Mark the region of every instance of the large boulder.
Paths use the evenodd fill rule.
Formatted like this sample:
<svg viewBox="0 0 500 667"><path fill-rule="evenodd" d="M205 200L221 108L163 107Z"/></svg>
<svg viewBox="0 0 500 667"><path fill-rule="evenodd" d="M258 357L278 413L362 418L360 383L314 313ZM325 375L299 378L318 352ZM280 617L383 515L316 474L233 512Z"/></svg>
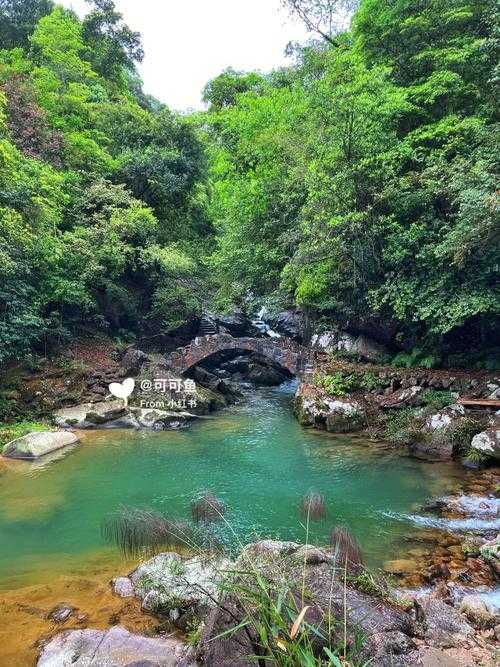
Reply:
<svg viewBox="0 0 500 667"><path fill-rule="evenodd" d="M92 665L106 667L133 667L131 665L149 667L188 667L195 664L188 659L189 648L179 640L171 637L147 637L131 633L121 626L116 626L106 630L89 629L66 631L54 637L43 649L38 660L37 667L88 667Z"/></svg>
<svg viewBox="0 0 500 667"><path fill-rule="evenodd" d="M297 340L299 342L303 342L304 330L304 316L301 310L287 310L271 315L265 316L265 321L273 331L284 336Z"/></svg>
<svg viewBox="0 0 500 667"><path fill-rule="evenodd" d="M375 363L382 363L388 359L388 350L382 345L362 334L358 335L343 332L337 329L333 329L322 333L314 335L311 340L312 347L327 353L341 352L346 355Z"/></svg>
<svg viewBox="0 0 500 667"><path fill-rule="evenodd" d="M7 443L3 450L3 456L15 459L24 459L33 460L72 444L78 443L79 439L75 434L67 431L58 431L54 432L46 431L40 432L33 432Z"/></svg>
<svg viewBox="0 0 500 667"><path fill-rule="evenodd" d="M186 559L173 552L159 554L136 568L129 576L135 595L142 599L142 609L167 616L173 621L184 621L183 617L189 619L201 617L218 599L220 586L224 578L225 573L231 565L230 561L224 558L211 559L198 557Z"/></svg>
<svg viewBox="0 0 500 667"><path fill-rule="evenodd" d="M458 404L453 404L434 414L428 416L423 424L418 430L418 434L414 436L410 444L410 451L415 457L431 460L447 460L460 453L460 438L457 437L462 426L467 424L465 408Z"/></svg>
<svg viewBox="0 0 500 667"><path fill-rule="evenodd" d="M500 460L500 410L493 417L488 428L484 431L474 436L471 442L471 449L483 455L487 458L491 458L496 460Z"/></svg>
<svg viewBox="0 0 500 667"><path fill-rule="evenodd" d="M366 426L366 414L362 405L354 399L332 398L309 385L301 384L298 389L294 402L295 413L300 423L305 426L312 426L335 433L357 432Z"/></svg>
<svg viewBox="0 0 500 667"><path fill-rule="evenodd" d="M387 360L388 356L387 348L362 334L358 336L347 333L342 333L339 339L337 346L338 350L352 356L368 361L376 363L382 363Z"/></svg>
<svg viewBox="0 0 500 667"><path fill-rule="evenodd" d="M237 312L227 315L219 315L215 316L215 321L221 333L228 333L235 338L248 337L258 337L262 335L259 329L253 325L251 319L242 312Z"/></svg>

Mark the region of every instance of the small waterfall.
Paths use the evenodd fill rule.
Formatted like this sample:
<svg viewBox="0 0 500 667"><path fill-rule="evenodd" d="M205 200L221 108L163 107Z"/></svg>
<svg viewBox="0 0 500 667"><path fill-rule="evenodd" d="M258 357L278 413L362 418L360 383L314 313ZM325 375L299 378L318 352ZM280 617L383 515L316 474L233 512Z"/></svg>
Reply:
<svg viewBox="0 0 500 667"><path fill-rule="evenodd" d="M272 330L269 325L265 322L264 318L267 311L263 306L256 315L254 319L251 320L252 324L263 334L268 336L272 338L281 338L280 334Z"/></svg>

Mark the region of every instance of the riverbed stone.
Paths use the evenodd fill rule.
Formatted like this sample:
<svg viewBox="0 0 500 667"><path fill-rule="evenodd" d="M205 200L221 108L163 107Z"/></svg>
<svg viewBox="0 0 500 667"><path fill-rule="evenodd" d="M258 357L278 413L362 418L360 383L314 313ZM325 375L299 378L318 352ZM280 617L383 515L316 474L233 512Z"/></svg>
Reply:
<svg viewBox="0 0 500 667"><path fill-rule="evenodd" d="M127 577L116 577L111 580L111 586L114 594L120 597L131 597L135 596L134 588L131 580Z"/></svg>
<svg viewBox="0 0 500 667"><path fill-rule="evenodd" d="M3 450L3 456L8 458L33 460L60 449L64 447L78 443L79 439L74 433L66 431L42 431L40 432L33 432L7 443Z"/></svg>
<svg viewBox="0 0 500 667"><path fill-rule="evenodd" d="M181 641L171 637L146 637L131 633L121 626L116 626L106 630L90 629L67 631L58 635L45 645L38 660L37 667L88 667L92 665L104 667L172 667L188 667L195 664L187 659L188 649Z"/></svg>

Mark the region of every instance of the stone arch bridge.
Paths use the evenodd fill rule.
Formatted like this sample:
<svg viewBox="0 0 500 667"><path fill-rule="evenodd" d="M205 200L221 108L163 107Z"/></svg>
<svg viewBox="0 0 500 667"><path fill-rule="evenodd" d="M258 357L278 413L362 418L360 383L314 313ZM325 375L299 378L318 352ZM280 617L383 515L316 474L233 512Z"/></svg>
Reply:
<svg viewBox="0 0 500 667"><path fill-rule="evenodd" d="M227 350L248 351L260 354L270 359L293 375L297 375L311 370L314 362L314 353L310 349L300 345L291 339L286 337L278 338L235 338L227 334L216 334L196 338L186 346L175 350L166 356L166 364L179 374L183 374L191 368L205 359L216 353Z"/></svg>

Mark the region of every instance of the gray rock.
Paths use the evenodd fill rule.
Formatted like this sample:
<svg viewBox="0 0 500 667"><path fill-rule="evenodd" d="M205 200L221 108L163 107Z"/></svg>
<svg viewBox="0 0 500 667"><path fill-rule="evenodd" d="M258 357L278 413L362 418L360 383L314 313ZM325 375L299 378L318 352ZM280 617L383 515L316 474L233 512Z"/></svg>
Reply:
<svg viewBox="0 0 500 667"><path fill-rule="evenodd" d="M132 582L128 577L119 577L112 579L111 583L112 589L114 594L120 597L133 597L135 594Z"/></svg>
<svg viewBox="0 0 500 667"><path fill-rule="evenodd" d="M124 369L128 375L132 375L134 376L139 373L142 366L145 362L149 360L148 355L141 351L137 349L132 348L128 349L121 360L120 364Z"/></svg>
<svg viewBox="0 0 500 667"><path fill-rule="evenodd" d="M376 363L382 363L388 358L388 350L382 345L364 335L355 335L334 329L323 333L314 335L311 340L312 347L318 349L327 353L342 352L350 356L357 357L364 360Z"/></svg>
<svg viewBox="0 0 500 667"><path fill-rule="evenodd" d="M462 417L465 416L465 410L464 406L458 404L454 404L447 407L435 414L427 417L424 427L428 432L434 432L449 427L453 422Z"/></svg>
<svg viewBox="0 0 500 667"><path fill-rule="evenodd" d="M359 402L352 400L331 398L325 394L309 394L306 388L300 385L295 398L295 413L301 424L308 426L313 426L324 428L330 432L339 433L360 431L366 424L366 412Z"/></svg>
<svg viewBox="0 0 500 667"><path fill-rule="evenodd" d="M381 397L376 400L382 409L397 409L407 407L417 407L423 404L421 397L424 388L420 386L412 386L408 388L402 388L386 396Z"/></svg>
<svg viewBox="0 0 500 667"><path fill-rule="evenodd" d="M187 647L177 639L160 637L146 637L130 633L124 627L116 626L106 631L91 629L68 631L55 636L43 649L38 660L37 667L88 667L92 666L101 667L188 667L194 663L186 661Z"/></svg>
<svg viewBox="0 0 500 667"><path fill-rule="evenodd" d="M219 596L219 588L225 572L232 565L227 559L221 558L209 560L205 560L200 557L184 559L176 553L169 552L159 554L136 568L129 576L133 586L135 595L142 599L144 610L170 615L173 619L172 611L177 618L188 612L197 615L201 614L215 603Z"/></svg>
<svg viewBox="0 0 500 667"><path fill-rule="evenodd" d="M337 350L359 358L376 363L382 363L387 359L388 353L386 348L375 341L363 335L356 336L346 333L342 333L337 344Z"/></svg>
<svg viewBox="0 0 500 667"><path fill-rule="evenodd" d="M112 400L95 403L85 403L72 407L61 409L54 413L54 417L57 425L64 428L72 427L81 429L92 428L111 422L126 415L126 411L123 400Z"/></svg>
<svg viewBox="0 0 500 667"><path fill-rule="evenodd" d="M63 623L75 612L75 608L68 604L64 603L58 605L48 613L48 618L56 623Z"/></svg>
<svg viewBox="0 0 500 667"><path fill-rule="evenodd" d="M500 418L497 413L494 417L489 428L482 432L474 436L471 442L471 448L489 458L500 460Z"/></svg>
<svg viewBox="0 0 500 667"><path fill-rule="evenodd" d="M65 431L52 432L48 431L33 432L10 442L4 447L3 456L16 459L26 459L30 460L35 459L60 449L69 445L75 444L79 441L78 437L73 433Z"/></svg>
<svg viewBox="0 0 500 667"><path fill-rule="evenodd" d="M415 648L412 638L415 631L415 623L411 615L378 597L372 597L350 586L344 587L341 572L336 569L326 551L315 547L269 540L246 546L235 563L234 570L245 588L260 586L252 572L258 572L260 579L268 582L269 590L277 595L285 586L296 599L297 610L301 608L301 591L306 588L308 609L305 618L306 622L317 628L319 632L310 635L315 651L320 654L324 645L342 640L343 625L345 621L349 638L359 633L374 646L384 646L392 652L399 652L403 655ZM260 643L252 623L233 633L227 631L249 616L242 605L231 593L223 598L223 604L212 609L208 615L199 648L199 656L206 667L249 667L255 663L251 656L256 655L256 647ZM315 556L308 560L307 554Z"/></svg>

